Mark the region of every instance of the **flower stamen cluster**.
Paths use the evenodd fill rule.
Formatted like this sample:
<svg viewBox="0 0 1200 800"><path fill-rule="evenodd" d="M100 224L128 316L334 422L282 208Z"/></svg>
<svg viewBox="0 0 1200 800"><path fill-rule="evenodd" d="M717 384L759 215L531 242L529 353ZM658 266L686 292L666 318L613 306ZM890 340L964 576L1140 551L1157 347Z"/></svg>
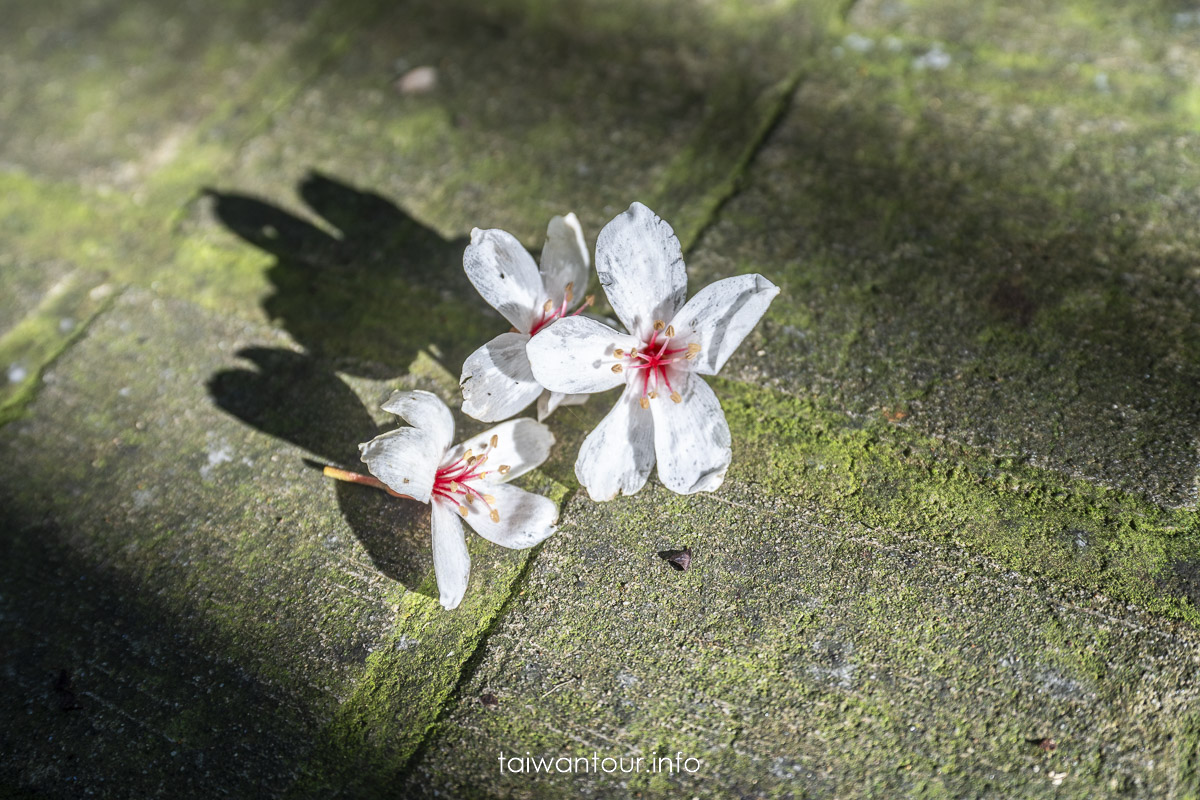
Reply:
<svg viewBox="0 0 1200 800"><path fill-rule="evenodd" d="M612 410L584 441L575 464L576 475L593 499L602 501L641 490L655 464L664 487L682 494L716 490L721 485L732 456L731 435L718 399L702 377L716 374L762 316L780 289L760 275L741 275L719 280L687 299L687 275L679 242L670 226L642 204L635 203L601 230L595 250L596 274L623 331L585 317L559 318L525 343L525 353L536 384L555 394L599 393L624 384L623 394ZM672 402L651 402L668 396Z"/></svg>
<svg viewBox="0 0 1200 800"><path fill-rule="evenodd" d="M584 300L571 314L566 314L574 299L573 282L567 284L564 291L563 302L556 306L553 299L547 299L543 305L540 317L532 324L529 332L530 336L536 335L542 328L558 319L578 315L594 304L595 297L591 294L587 295ZM512 330L516 332L515 326Z"/></svg>
<svg viewBox="0 0 1200 800"><path fill-rule="evenodd" d="M439 467L435 473L431 496L453 503L462 517L467 518L470 507L478 497L489 509L491 522L499 522L500 517L499 511L496 507L496 498L490 494L485 494L470 483L482 479L490 473L482 468L488 462L488 451L498 447L499 437L494 434L480 455L474 455L472 450L468 450L457 460L447 465ZM500 465L497 471L502 476L507 474L510 468L508 465Z"/></svg>
<svg viewBox="0 0 1200 800"><path fill-rule="evenodd" d="M676 329L660 320L655 322L650 338L639 348L633 348L627 353L621 348L614 349L613 356L624 361L613 365L611 369L615 373L640 370L641 394L639 405L644 409L648 409L650 400L658 399L660 389L664 387L674 403L682 403L682 396L671 384L669 371L675 363L695 360L702 348L698 342L681 343L676 341Z"/></svg>

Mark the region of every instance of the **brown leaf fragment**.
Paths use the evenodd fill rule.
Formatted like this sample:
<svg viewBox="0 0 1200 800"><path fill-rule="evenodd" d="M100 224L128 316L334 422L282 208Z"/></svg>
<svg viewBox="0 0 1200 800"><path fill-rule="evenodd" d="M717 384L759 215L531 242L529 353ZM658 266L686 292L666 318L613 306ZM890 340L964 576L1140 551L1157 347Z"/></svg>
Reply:
<svg viewBox="0 0 1200 800"><path fill-rule="evenodd" d="M672 567L678 571L686 571L691 567L692 553L689 546L679 550L666 550L658 552L659 557L668 562Z"/></svg>

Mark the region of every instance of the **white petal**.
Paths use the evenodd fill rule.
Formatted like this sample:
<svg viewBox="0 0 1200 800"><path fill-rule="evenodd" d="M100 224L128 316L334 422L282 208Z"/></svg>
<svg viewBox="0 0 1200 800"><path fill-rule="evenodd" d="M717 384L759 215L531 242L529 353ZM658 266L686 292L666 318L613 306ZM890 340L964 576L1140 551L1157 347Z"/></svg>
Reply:
<svg viewBox="0 0 1200 800"><path fill-rule="evenodd" d="M576 476L594 501L606 501L615 498L619 493L634 494L644 485L654 464L654 425L651 411L639 407L640 390L628 386L612 410L587 437L581 447L575 466Z"/></svg>
<svg viewBox="0 0 1200 800"><path fill-rule="evenodd" d="M556 216L550 220L547 230L547 240L541 255L541 273L546 294L556 305L562 302L567 285L572 284L575 298L581 298L586 291L589 275L589 255L579 222L574 213L564 216Z"/></svg>
<svg viewBox="0 0 1200 800"><path fill-rule="evenodd" d="M366 443L359 445L362 460L367 466L369 471L395 491L421 502L429 502L437 467L443 451L424 430L405 427L385 433Z"/></svg>
<svg viewBox="0 0 1200 800"><path fill-rule="evenodd" d="M555 532L558 513L556 504L547 498L507 484L481 484L481 491L494 497L495 503L490 507L478 498L468 505L467 523L480 535L491 542L511 549L522 549L534 546ZM497 512L498 521L492 521L490 514L493 509Z"/></svg>
<svg viewBox="0 0 1200 800"><path fill-rule="evenodd" d="M454 422L450 410L440 398L428 391L395 391L382 406L383 410L395 414L412 426L427 433L435 444L443 451L449 446L454 436Z"/></svg>
<svg viewBox="0 0 1200 800"><path fill-rule="evenodd" d="M454 507L441 501L432 503L431 522L434 565L441 605L448 610L456 608L460 603L465 593L469 579L470 559L460 518Z"/></svg>
<svg viewBox="0 0 1200 800"><path fill-rule="evenodd" d="M535 377L541 385L553 391L568 393L594 393L612 388L625 382L625 372L613 372L613 366L623 361L613 354L616 349L630 350L638 346L638 340L585 317L572 316L553 322L532 338L527 346L527 354Z"/></svg>
<svg viewBox="0 0 1200 800"><path fill-rule="evenodd" d="M506 419L518 413L536 399L543 389L533 376L526 353L526 345L530 338L528 334L509 332L496 337L470 355L464 363L460 383L464 399L462 407L463 412L478 420L490 422Z"/></svg>
<svg viewBox="0 0 1200 800"><path fill-rule="evenodd" d="M661 395L650 403L654 419L654 447L657 458L659 479L669 490L682 494L716 490L722 483L731 458L731 436L723 411L715 394L703 379L695 374L681 373L680 380L685 386L674 385L682 397L682 402L676 403Z"/></svg>
<svg viewBox="0 0 1200 800"><path fill-rule="evenodd" d="M561 405L579 405L587 402L589 394L569 394L544 390L538 399L537 413L539 422L543 421Z"/></svg>
<svg viewBox="0 0 1200 800"><path fill-rule="evenodd" d="M670 226L642 204L635 202L622 214L613 219L599 234L596 249L596 267L600 282L615 312L630 333L646 339L656 320L670 321L685 302L687 277L679 242Z"/></svg>
<svg viewBox="0 0 1200 800"><path fill-rule="evenodd" d="M701 345L701 351L692 363L694 370L703 374L716 374L763 315L772 301L779 293L779 288L760 275L753 274L727 278L711 284L692 297L672 321L678 336L684 336Z"/></svg>
<svg viewBox="0 0 1200 800"><path fill-rule="evenodd" d="M542 280L536 264L531 256L515 237L504 231L496 229L485 230L473 229L470 242L464 253L464 269L469 279L483 298L521 332L528 332L539 317L543 294Z"/></svg>
<svg viewBox="0 0 1200 800"><path fill-rule="evenodd" d="M547 426L530 418L519 418L500 424L464 441L448 453L441 463L448 464L457 462L469 448L475 456L487 454L487 460L483 468L488 474L486 480L490 482L501 482L510 480L542 464L548 456L555 439ZM499 471L501 466L510 467L503 474ZM496 439L496 446L490 445L493 435Z"/></svg>

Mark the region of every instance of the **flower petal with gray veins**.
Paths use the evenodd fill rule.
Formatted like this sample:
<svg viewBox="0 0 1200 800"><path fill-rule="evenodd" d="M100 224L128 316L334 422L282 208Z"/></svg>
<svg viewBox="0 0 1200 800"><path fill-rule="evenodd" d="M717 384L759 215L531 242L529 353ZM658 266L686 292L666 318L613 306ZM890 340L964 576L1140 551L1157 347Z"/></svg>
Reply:
<svg viewBox="0 0 1200 800"><path fill-rule="evenodd" d="M654 448L658 463L658 476L665 486L676 493L687 494L715 490L721 486L732 457L730 432L724 413L714 392L699 375L681 372L680 379L684 386L674 385L683 399L679 404L661 396L650 403L654 419Z"/></svg>
<svg viewBox="0 0 1200 800"><path fill-rule="evenodd" d="M414 428L403 427L383 434L370 441L359 446L362 460L372 474L396 492L410 497L421 502L429 502L438 463L443 451L425 431Z"/></svg>
<svg viewBox="0 0 1200 800"><path fill-rule="evenodd" d="M487 303L497 310L520 332L528 333L540 316L540 308L544 293L541 276L531 255L512 234L498 229L480 230L472 229L471 240L464 253L464 269L468 278Z"/></svg>
<svg viewBox="0 0 1200 800"><path fill-rule="evenodd" d="M576 475L593 501L608 501L620 494L634 494L643 487L655 462L654 433L654 421L651 411L640 407L641 391L629 385L613 408L583 442L575 466Z"/></svg>
<svg viewBox="0 0 1200 800"><path fill-rule="evenodd" d="M538 398L544 389L533 375L526 352L526 345L530 338L529 334L510 332L499 335L472 353L464 362L460 381L463 397L462 411L479 421L494 422L512 417Z"/></svg>
<svg viewBox="0 0 1200 800"><path fill-rule="evenodd" d="M439 500L432 503L431 516L432 542L435 574L439 591L441 605L448 610L456 609L464 595L469 581L470 561L460 516L452 505Z"/></svg>
<svg viewBox="0 0 1200 800"><path fill-rule="evenodd" d="M686 295L687 277L679 242L670 226L645 206L636 202L601 229L596 246L596 267L600 282L614 311L630 333L644 339L648 337L656 320L670 321L684 304Z"/></svg>

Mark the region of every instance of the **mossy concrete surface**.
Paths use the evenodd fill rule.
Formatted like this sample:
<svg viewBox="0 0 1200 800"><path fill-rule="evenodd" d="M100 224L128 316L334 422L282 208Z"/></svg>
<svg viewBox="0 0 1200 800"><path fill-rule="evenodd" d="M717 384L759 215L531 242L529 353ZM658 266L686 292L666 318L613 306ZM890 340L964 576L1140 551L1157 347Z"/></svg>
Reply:
<svg viewBox="0 0 1200 800"><path fill-rule="evenodd" d="M818 51L785 119L754 161L743 190L724 210L691 263L702 277L771 266L785 293L770 319L760 380L860 417L886 417L929 434L980 446L1176 505L1195 504L1200 410L1200 328L1197 324L1196 214L1200 212L1200 170L1191 155L1197 146L1196 77L1200 72L1200 27L1188 13L1102 2L959 8L955 3L857 3L847 25Z"/></svg>
<svg viewBox="0 0 1200 800"><path fill-rule="evenodd" d="M0 661L0 794L41 797L1176 797L1200 797L1200 522L1196 507L1200 403L1197 124L1200 120L1200 13L1172 3L751 2L284 2L14 4L0 34L0 416ZM677 227L693 284L759 271L784 291L714 384L733 430L734 464L718 494L679 498L652 481L640 495L597 505L576 484L573 455L614 399L606 394L551 418L557 450L524 484L561 502L561 532L531 552L506 552L472 536L472 581L462 608L447 614L437 604L425 507L322 477L322 464L357 468L356 445L395 423L377 407L395 387L428 388L454 404L462 358L508 325L473 293L460 268L471 227L506 227L536 251L550 215L576 210L589 238L632 200L643 200ZM692 567L679 572L658 554L688 546Z"/></svg>

